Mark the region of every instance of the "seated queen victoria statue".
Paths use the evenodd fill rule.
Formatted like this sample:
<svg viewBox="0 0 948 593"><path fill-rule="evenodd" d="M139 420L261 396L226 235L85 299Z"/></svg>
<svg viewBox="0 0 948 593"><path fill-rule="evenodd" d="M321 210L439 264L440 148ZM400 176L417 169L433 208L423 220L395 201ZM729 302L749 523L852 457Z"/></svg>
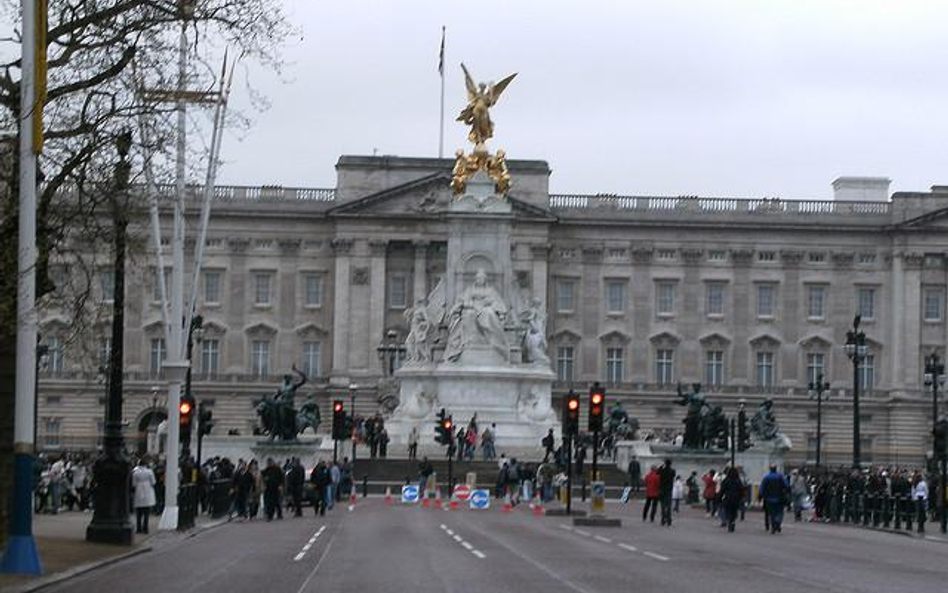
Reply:
<svg viewBox="0 0 948 593"><path fill-rule="evenodd" d="M482 268L476 272L474 283L463 291L449 312L448 337L444 360L460 363L463 352L474 349L489 349L496 353L505 362L509 357L509 348L504 329L504 322L507 312L507 306L499 293L487 283L487 276Z"/></svg>

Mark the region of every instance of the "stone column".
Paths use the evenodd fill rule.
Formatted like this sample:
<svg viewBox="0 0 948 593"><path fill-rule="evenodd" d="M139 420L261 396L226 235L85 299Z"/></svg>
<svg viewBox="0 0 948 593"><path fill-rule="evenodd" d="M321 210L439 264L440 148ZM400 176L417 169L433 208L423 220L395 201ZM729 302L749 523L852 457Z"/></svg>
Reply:
<svg viewBox="0 0 948 593"><path fill-rule="evenodd" d="M904 357L903 350L905 342L904 337L904 310L902 306L905 298L904 284L905 280L902 253L898 252L892 254L891 270L890 274L892 290L892 301L895 306L892 309L892 316L890 329L891 335L889 342L891 346L889 359L891 363L888 376L889 387L900 392L904 387L903 380L904 371L903 364Z"/></svg>
<svg viewBox="0 0 948 593"><path fill-rule="evenodd" d="M370 285L369 324L364 346L368 352L368 367L381 374L381 363L378 358L376 351L377 346L384 336L384 323L387 291L386 264L386 259L388 240L373 239L369 241L370 263Z"/></svg>
<svg viewBox="0 0 948 593"><path fill-rule="evenodd" d="M919 346L921 342L921 272L924 256L919 253L904 253L902 257L904 266L902 287L903 293L901 301L895 301L897 309L903 318L902 345L902 359L899 367L903 375L899 384L905 389L914 391L923 388L920 381L923 371ZM875 306L881 311L881 294L877 294Z"/></svg>
<svg viewBox="0 0 948 593"><path fill-rule="evenodd" d="M532 274L532 283L531 296L541 299L540 305L542 309L548 311L547 304L548 278L548 259L550 250L550 246L545 243L531 246L531 254L533 259Z"/></svg>
<svg viewBox="0 0 948 593"><path fill-rule="evenodd" d="M413 241L414 251L413 282L412 300L409 304L414 307L414 301L427 297L427 283L426 272L428 241Z"/></svg>
<svg viewBox="0 0 948 593"><path fill-rule="evenodd" d="M230 288L226 298L221 294L227 326L235 331L228 331L225 338L227 344L222 348L220 364L221 371L227 373L234 372L249 373L249 354L245 348L245 342L246 334L242 331L246 323L248 305L246 295L248 287L247 269L247 257L246 253L250 243L249 239L241 238L229 239L230 258L229 268L226 274L227 284Z"/></svg>
<svg viewBox="0 0 948 593"><path fill-rule="evenodd" d="M331 244L334 252L335 262L333 283L334 287L333 346L332 381L348 387L349 364L348 359L349 341L348 337L349 327L349 292L351 260L351 252L354 240L346 238L338 238L333 240Z"/></svg>

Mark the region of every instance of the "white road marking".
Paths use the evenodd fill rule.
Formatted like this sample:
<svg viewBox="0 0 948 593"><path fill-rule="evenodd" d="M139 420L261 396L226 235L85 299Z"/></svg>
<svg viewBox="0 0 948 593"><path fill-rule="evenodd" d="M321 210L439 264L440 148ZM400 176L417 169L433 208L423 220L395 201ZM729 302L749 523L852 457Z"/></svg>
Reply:
<svg viewBox="0 0 948 593"><path fill-rule="evenodd" d="M584 537L588 537L592 534L591 533L578 529L574 529L575 533Z"/></svg>
<svg viewBox="0 0 948 593"><path fill-rule="evenodd" d="M442 523L439 527L448 534L451 535L454 540L459 543L467 550L480 559L486 558L486 555L482 552L474 548L472 544L466 541L459 535Z"/></svg>
<svg viewBox="0 0 948 593"><path fill-rule="evenodd" d="M348 511L351 512L354 510L354 505L349 505L348 507Z"/></svg>
<svg viewBox="0 0 948 593"><path fill-rule="evenodd" d="M636 547L629 544L623 543L619 543L618 545L619 547L632 552L637 552L637 548Z"/></svg>
<svg viewBox="0 0 948 593"><path fill-rule="evenodd" d="M327 526L323 525L320 528L308 541L302 548L300 552L294 557L294 561L298 561L302 560L315 542L318 537L323 533Z"/></svg>
<svg viewBox="0 0 948 593"><path fill-rule="evenodd" d="M608 538L601 536L597 535L593 538L601 542L606 543L612 543L612 540Z"/></svg>
<svg viewBox="0 0 948 593"><path fill-rule="evenodd" d="M559 526L560 528L568 531L572 531L573 529L573 527L565 524L560 524Z"/></svg>
<svg viewBox="0 0 948 593"><path fill-rule="evenodd" d="M652 552L644 551L643 554L657 560L663 561L667 561L670 559L669 558Z"/></svg>

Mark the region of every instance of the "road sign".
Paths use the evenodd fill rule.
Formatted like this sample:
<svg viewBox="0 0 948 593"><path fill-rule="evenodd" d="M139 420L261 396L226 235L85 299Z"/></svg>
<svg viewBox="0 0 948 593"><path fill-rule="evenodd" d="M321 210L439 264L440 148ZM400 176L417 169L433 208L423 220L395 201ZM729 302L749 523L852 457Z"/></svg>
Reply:
<svg viewBox="0 0 948 593"><path fill-rule="evenodd" d="M598 481L592 482L592 512L604 512L605 508L605 486L604 482Z"/></svg>
<svg viewBox="0 0 948 593"><path fill-rule="evenodd" d="M490 504L490 494L487 490L481 489L470 491L469 502L470 500L470 508L476 510L485 510L489 508Z"/></svg>
<svg viewBox="0 0 948 593"><path fill-rule="evenodd" d="M465 484L461 484L456 486L454 492L454 497L459 500L468 500L471 495L471 490L469 486Z"/></svg>
<svg viewBox="0 0 948 593"><path fill-rule="evenodd" d="M404 485L402 488L401 502L404 504L413 504L418 502L419 498L419 490L417 485Z"/></svg>
<svg viewBox="0 0 948 593"><path fill-rule="evenodd" d="M627 486L623 490L621 495L620 502L626 504L629 502L631 493L631 487Z"/></svg>

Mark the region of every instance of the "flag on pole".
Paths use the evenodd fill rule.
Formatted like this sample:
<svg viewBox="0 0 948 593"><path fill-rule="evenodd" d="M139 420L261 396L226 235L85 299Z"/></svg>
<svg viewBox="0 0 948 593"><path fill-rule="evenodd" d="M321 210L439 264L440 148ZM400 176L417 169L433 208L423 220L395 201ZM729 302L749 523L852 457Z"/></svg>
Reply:
<svg viewBox="0 0 948 593"><path fill-rule="evenodd" d="M442 30L442 38L440 47L439 58L439 62L438 69L439 73L443 78L444 70L444 61L445 39L445 28L443 25Z"/></svg>

